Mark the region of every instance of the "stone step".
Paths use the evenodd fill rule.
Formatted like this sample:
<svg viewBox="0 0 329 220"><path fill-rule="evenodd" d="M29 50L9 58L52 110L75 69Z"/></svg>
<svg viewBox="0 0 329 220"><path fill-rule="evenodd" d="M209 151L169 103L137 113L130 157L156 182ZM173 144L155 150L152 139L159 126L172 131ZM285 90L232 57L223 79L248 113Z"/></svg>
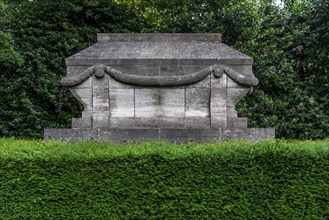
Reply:
<svg viewBox="0 0 329 220"><path fill-rule="evenodd" d="M272 128L254 128L232 129L224 128L226 129L44 129L44 140L59 140L67 142L73 142L90 140L105 141L116 143L125 143L129 141L137 142L142 141L165 141L179 143L196 142L201 143L236 140L249 140L256 141L266 139L271 139L275 137L275 130Z"/></svg>

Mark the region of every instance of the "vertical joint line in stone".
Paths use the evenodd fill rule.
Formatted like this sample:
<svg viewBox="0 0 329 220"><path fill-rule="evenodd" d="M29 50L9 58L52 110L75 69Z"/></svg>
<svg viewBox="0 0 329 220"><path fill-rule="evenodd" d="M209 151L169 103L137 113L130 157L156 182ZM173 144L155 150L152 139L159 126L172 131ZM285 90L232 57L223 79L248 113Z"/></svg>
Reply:
<svg viewBox="0 0 329 220"><path fill-rule="evenodd" d="M186 86L183 86L184 90L184 114L185 128L186 126L186 115L187 107L186 92L186 88L187 90Z"/></svg>
<svg viewBox="0 0 329 220"><path fill-rule="evenodd" d="M226 74L224 70L223 70L224 72L223 77L225 77L225 82L226 80L225 84L225 88L226 92L225 96L226 110L225 108L226 112L226 127L228 124L228 114L227 110L228 112L227 101L228 86L228 83L229 79L228 81L229 76L227 75Z"/></svg>
<svg viewBox="0 0 329 220"><path fill-rule="evenodd" d="M211 109L212 94L212 74L214 73L211 73L209 79L210 80L209 85L210 90L209 91L209 121L210 125L209 123L210 129L212 126L212 113L211 111L212 107Z"/></svg>
<svg viewBox="0 0 329 220"><path fill-rule="evenodd" d="M90 112L91 111L90 113L91 117L90 115L91 119L91 128L94 128L94 119L93 115L94 109L94 77L91 77L92 81L92 83L91 81L92 85L91 94L92 94L91 101L91 108Z"/></svg>
<svg viewBox="0 0 329 220"><path fill-rule="evenodd" d="M135 92L136 88L133 88L133 98L134 112L134 118L136 118L136 93Z"/></svg>
<svg viewBox="0 0 329 220"><path fill-rule="evenodd" d="M111 98L110 89L110 84L109 86L110 78L108 81L108 90L107 88L108 92L108 120L107 127L109 127L111 118L111 103L110 96Z"/></svg>
<svg viewBox="0 0 329 220"><path fill-rule="evenodd" d="M227 127L228 123L228 114L227 99L228 101L227 97L228 99L227 93L228 95L228 75L226 75L225 71L222 77L225 77L225 82L224 80L225 84L224 86L225 94L225 127Z"/></svg>

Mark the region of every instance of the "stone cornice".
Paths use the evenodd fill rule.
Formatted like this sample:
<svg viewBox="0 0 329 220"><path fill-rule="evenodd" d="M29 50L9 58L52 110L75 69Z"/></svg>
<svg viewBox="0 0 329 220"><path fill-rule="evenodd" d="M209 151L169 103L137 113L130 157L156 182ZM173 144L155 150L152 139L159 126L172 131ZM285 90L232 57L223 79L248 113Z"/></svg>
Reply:
<svg viewBox="0 0 329 220"><path fill-rule="evenodd" d="M250 87L258 85L258 79L252 74L247 76L240 73L225 65L213 65L206 68L200 71L186 75L164 76L140 76L136 75L126 74L109 66L101 65L95 65L78 74L66 76L61 79L60 84L65 87L73 87L78 85L82 83L94 74L96 77L101 78L106 73L118 81L127 84L146 86L176 86L189 85L200 81L212 73L217 77L221 77L224 73L237 83L241 85Z"/></svg>

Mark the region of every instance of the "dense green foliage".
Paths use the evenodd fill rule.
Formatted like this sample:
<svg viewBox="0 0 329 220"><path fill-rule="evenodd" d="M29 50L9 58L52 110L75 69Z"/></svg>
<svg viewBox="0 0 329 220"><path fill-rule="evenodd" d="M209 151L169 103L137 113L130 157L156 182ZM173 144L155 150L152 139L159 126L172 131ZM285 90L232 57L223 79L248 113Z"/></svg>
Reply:
<svg viewBox="0 0 329 220"><path fill-rule="evenodd" d="M7 69L11 69L16 68L19 66L23 63L23 60L19 53L15 50L13 39L9 33L5 33L2 31L0 31L0 64L3 68Z"/></svg>
<svg viewBox="0 0 329 220"><path fill-rule="evenodd" d="M0 0L0 46L0 65L1 73L0 95L0 136L42 137L42 128L52 128L70 127L70 118L79 116L82 108L70 94L58 85L58 81L65 73L65 58L96 42L96 33L101 32L221 32L225 43L241 51L254 58L254 72L260 83L254 93L236 107L241 116L248 116L250 127L276 127L278 137L308 139L324 138L329 136L329 80L328 76L329 62L328 48L329 18L329 4L327 0L285 0L283 7L275 6L273 1L242 0L158 0L154 1L144 0L97 0L93 1L63 0L33 0L35 1L19 0L14 1Z"/></svg>
<svg viewBox="0 0 329 220"><path fill-rule="evenodd" d="M251 123L266 126L270 124L277 127L279 136L291 138L319 138L328 137L329 127L329 100L328 91L329 87L328 68L328 55L324 40L320 40L317 36L322 34L323 29L316 25L312 27L309 23L316 22L315 15L321 14L325 8L316 8L314 5L303 3L293 5L291 9L283 10L276 12L274 8L269 9L259 32L261 34L254 37L258 40L252 42L246 49L254 52L248 53L254 57L256 62L255 69L255 73L260 80L260 86L254 95L245 104L245 113L256 120ZM313 4L320 4L320 0ZM328 23L325 28L329 29Z"/></svg>
<svg viewBox="0 0 329 220"><path fill-rule="evenodd" d="M1 82L0 91L1 95L0 104L0 136L33 137L41 137L43 129L47 127L69 127L72 116L78 117L81 112L81 107L67 91L60 87L58 82L65 73L65 58L85 48L94 43L97 32L115 32L140 31L141 25L136 16L130 12L130 8L124 4L118 5L109 0L89 1L82 1L78 0L72 1L61 0L55 1L37 0L39 1L28 1L8 10L13 10L12 18L2 24L7 25L6 29L12 32L18 49L25 61L24 65L13 70L6 68L1 73L0 78Z"/></svg>
<svg viewBox="0 0 329 220"><path fill-rule="evenodd" d="M129 144L124 146L93 142L66 144L58 142L49 142L0 139L0 219L7 219L209 219L329 219L329 171L329 141L284 142L279 140L254 143L250 142L227 142L202 145L193 144L179 145L164 143L151 143Z"/></svg>

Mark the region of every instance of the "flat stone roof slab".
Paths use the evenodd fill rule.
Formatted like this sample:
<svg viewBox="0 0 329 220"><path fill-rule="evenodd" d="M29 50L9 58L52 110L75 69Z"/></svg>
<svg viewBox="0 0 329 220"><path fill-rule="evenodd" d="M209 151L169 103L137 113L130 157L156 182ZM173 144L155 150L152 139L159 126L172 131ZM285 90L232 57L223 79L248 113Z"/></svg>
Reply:
<svg viewBox="0 0 329 220"><path fill-rule="evenodd" d="M122 60L126 60L130 63L141 64L157 64L162 62L166 63L193 64L241 64L252 64L254 59L220 42L221 34L207 34L203 35L199 34L143 34L100 34L98 37L98 42L90 47L66 59L66 65L91 65L96 63L109 64L114 64L113 61Z"/></svg>

